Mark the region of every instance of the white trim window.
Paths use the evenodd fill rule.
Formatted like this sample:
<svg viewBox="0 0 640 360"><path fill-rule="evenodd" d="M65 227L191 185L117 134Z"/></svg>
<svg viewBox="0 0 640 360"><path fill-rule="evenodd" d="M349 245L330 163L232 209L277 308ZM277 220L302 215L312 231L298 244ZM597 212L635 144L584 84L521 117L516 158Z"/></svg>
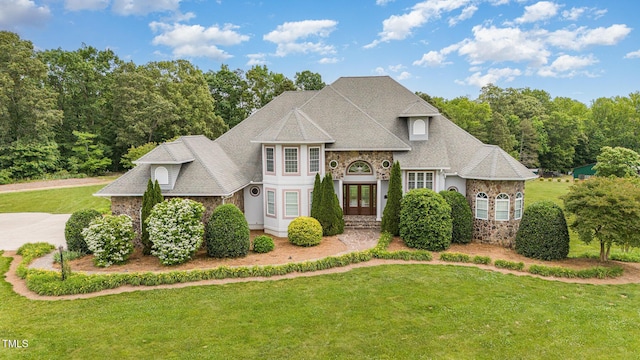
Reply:
<svg viewBox="0 0 640 360"><path fill-rule="evenodd" d="M295 174L299 173L299 168L298 148L294 147L285 147L284 150L284 174Z"/></svg>
<svg viewBox="0 0 640 360"><path fill-rule="evenodd" d="M275 148L273 147L265 147L265 172L268 173L275 173Z"/></svg>
<svg viewBox="0 0 640 360"><path fill-rule="evenodd" d="M496 198L495 203L495 220L500 221L508 221L509 219L510 199L508 195L504 193L500 193Z"/></svg>
<svg viewBox="0 0 640 360"><path fill-rule="evenodd" d="M293 218L298 217L300 212L299 205L299 191L284 191L284 218Z"/></svg>
<svg viewBox="0 0 640 360"><path fill-rule="evenodd" d="M521 192L517 192L515 197L514 208L514 219L520 219L522 218L523 210L523 195Z"/></svg>
<svg viewBox="0 0 640 360"><path fill-rule="evenodd" d="M310 147L309 150L309 173L316 173L320 171L320 148L318 147Z"/></svg>
<svg viewBox="0 0 640 360"><path fill-rule="evenodd" d="M276 206L275 191L273 190L266 190L266 194L265 198L266 204L266 215L269 216L275 217L276 215Z"/></svg>
<svg viewBox="0 0 640 360"><path fill-rule="evenodd" d="M162 166L158 166L155 170L155 180L157 180L160 185L168 185L169 183L169 173L166 167Z"/></svg>
<svg viewBox="0 0 640 360"><path fill-rule="evenodd" d="M487 220L488 220L488 197L486 193L482 192L481 192L476 195L476 199L475 214L476 219Z"/></svg>
<svg viewBox="0 0 640 360"><path fill-rule="evenodd" d="M433 180L434 176L433 172L407 172L407 189L410 190L418 188L425 188L433 190L434 181Z"/></svg>

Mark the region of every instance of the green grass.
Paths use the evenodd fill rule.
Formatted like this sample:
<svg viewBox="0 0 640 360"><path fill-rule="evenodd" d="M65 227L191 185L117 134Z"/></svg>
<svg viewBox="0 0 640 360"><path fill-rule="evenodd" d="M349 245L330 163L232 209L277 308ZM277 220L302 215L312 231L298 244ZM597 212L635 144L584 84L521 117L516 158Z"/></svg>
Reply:
<svg viewBox="0 0 640 360"><path fill-rule="evenodd" d="M4 193L0 193L0 213L23 212L42 212L56 214L70 214L78 210L85 209L95 209L103 213L108 213L110 210L110 200L92 195L106 185L93 185L88 186L64 188Z"/></svg>
<svg viewBox="0 0 640 360"><path fill-rule="evenodd" d="M353 270L347 273L285 280L145 291L72 301L29 301L13 293L9 284L0 279L0 333L3 339L28 339L29 348L17 349L0 348L0 358L23 359L66 358L70 359L157 358L169 359L212 358L308 359L423 358L452 359L609 359L636 358L640 348L640 313L637 308L640 292L639 285L605 286L570 284L454 266L406 265L387 265ZM4 257L0 261L0 275L7 270L9 261Z"/></svg>

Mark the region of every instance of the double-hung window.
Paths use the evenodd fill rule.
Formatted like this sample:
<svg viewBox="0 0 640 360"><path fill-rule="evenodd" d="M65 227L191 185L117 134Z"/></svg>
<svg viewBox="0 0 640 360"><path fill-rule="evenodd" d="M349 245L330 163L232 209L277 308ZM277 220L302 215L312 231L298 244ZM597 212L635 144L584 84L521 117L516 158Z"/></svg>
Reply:
<svg viewBox="0 0 640 360"><path fill-rule="evenodd" d="M275 171L275 151L273 147L266 147L265 150L265 168L266 166L265 172L268 173L274 173Z"/></svg>
<svg viewBox="0 0 640 360"><path fill-rule="evenodd" d="M288 218L295 217L299 216L299 191L285 191L284 194L285 200L285 204L284 217Z"/></svg>
<svg viewBox="0 0 640 360"><path fill-rule="evenodd" d="M433 189L433 172L407 172L407 186L408 190L420 188L424 188Z"/></svg>
<svg viewBox="0 0 640 360"><path fill-rule="evenodd" d="M476 195L476 203L475 216L477 219L488 220L488 197L486 193L481 192Z"/></svg>
<svg viewBox="0 0 640 360"><path fill-rule="evenodd" d="M514 206L514 218L516 219L520 219L522 218L523 208L523 194L520 192L516 193L516 194Z"/></svg>
<svg viewBox="0 0 640 360"><path fill-rule="evenodd" d="M269 216L275 217L276 215L276 208L275 191L273 190L266 190L266 214Z"/></svg>
<svg viewBox="0 0 640 360"><path fill-rule="evenodd" d="M495 210L495 219L499 221L509 221L509 216L510 200L508 194L501 193L496 197Z"/></svg>
<svg viewBox="0 0 640 360"><path fill-rule="evenodd" d="M320 171L320 148L318 147L310 147L309 150L309 173L316 173Z"/></svg>
<svg viewBox="0 0 640 360"><path fill-rule="evenodd" d="M284 170L285 174L296 174L299 172L298 167L298 148L286 147L288 148L284 148Z"/></svg>

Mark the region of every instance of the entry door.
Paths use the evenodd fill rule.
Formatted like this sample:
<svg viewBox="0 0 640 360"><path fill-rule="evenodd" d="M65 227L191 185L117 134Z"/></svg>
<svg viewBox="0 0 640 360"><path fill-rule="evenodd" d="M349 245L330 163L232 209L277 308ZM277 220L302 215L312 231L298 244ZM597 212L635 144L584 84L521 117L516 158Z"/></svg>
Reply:
<svg viewBox="0 0 640 360"><path fill-rule="evenodd" d="M344 213L347 215L376 215L376 184L345 184L343 190L344 197L343 201L344 207Z"/></svg>

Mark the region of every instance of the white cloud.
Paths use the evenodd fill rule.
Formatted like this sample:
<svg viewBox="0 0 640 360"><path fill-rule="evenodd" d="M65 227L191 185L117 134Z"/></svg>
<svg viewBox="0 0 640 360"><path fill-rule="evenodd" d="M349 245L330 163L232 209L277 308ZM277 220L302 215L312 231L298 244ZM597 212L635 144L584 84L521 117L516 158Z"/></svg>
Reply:
<svg viewBox="0 0 640 360"><path fill-rule="evenodd" d="M427 53L423 54L422 58L413 62L413 66L421 66L436 67L441 66L446 64L450 64L450 62L446 62L446 56L440 52L434 51L430 51Z"/></svg>
<svg viewBox="0 0 640 360"><path fill-rule="evenodd" d="M129 15L144 15L155 12L159 12L178 11L181 0L114 0L112 7L113 12L117 14L126 16Z"/></svg>
<svg viewBox="0 0 640 360"><path fill-rule="evenodd" d="M401 64L397 64L399 65L391 65L389 66L389 70L393 72L398 72L406 68L407 67Z"/></svg>
<svg viewBox="0 0 640 360"><path fill-rule="evenodd" d="M519 69L505 68L495 69L497 68L490 68L486 74L482 74L481 72L477 72L468 77L463 81L456 81L456 83L466 85L473 85L478 87L482 87L491 84L495 84L503 79L507 82L513 81L516 77L522 75L522 73Z"/></svg>
<svg viewBox="0 0 640 360"><path fill-rule="evenodd" d="M567 20L574 21L578 20L587 10L588 8L584 7L576 8L574 7L569 10L566 10L562 12L562 17Z"/></svg>
<svg viewBox="0 0 640 360"><path fill-rule="evenodd" d="M374 69L374 73L376 73L378 75L387 75L387 73L383 67L377 67Z"/></svg>
<svg viewBox="0 0 640 360"><path fill-rule="evenodd" d="M450 18L448 22L451 27L462 21L466 20L472 17L474 13L478 10L478 6L472 5L463 9L461 13L458 16Z"/></svg>
<svg viewBox="0 0 640 360"><path fill-rule="evenodd" d="M545 47L545 43L533 33L524 32L518 28L496 28L494 25L488 28L478 25L473 28L474 40L468 39L462 42L458 51L459 55L466 55L471 64L480 64L488 61L493 62L502 62L506 61L519 62L527 62L534 66L539 66L547 63L547 59L550 53Z"/></svg>
<svg viewBox="0 0 640 360"><path fill-rule="evenodd" d="M556 15L560 6L550 1L541 1L533 5L527 6L526 5L524 15L514 20L517 23L529 23L541 21L548 19Z"/></svg>
<svg viewBox="0 0 640 360"><path fill-rule="evenodd" d="M267 63L266 58L266 54L262 53L257 53L255 54L249 54L246 56L250 59L249 60L246 65L249 66L261 65L265 65Z"/></svg>
<svg viewBox="0 0 640 360"><path fill-rule="evenodd" d="M102 10L108 7L110 3L110 0L65 0L64 5L64 9L71 11L94 10Z"/></svg>
<svg viewBox="0 0 640 360"><path fill-rule="evenodd" d="M376 0L376 5L383 6L391 2L396 1L394 0Z"/></svg>
<svg viewBox="0 0 640 360"><path fill-rule="evenodd" d="M410 12L400 15L393 15L383 21L383 30L378 34L380 38L364 46L366 48L372 48L383 42L388 42L392 40L402 40L411 35L414 28L421 27L431 19L438 18L445 12L449 12L467 5L472 0L427 0L418 3L412 7Z"/></svg>
<svg viewBox="0 0 640 360"><path fill-rule="evenodd" d="M227 46L240 44L245 41L249 40L249 36L241 34L235 31L238 27L231 24L226 24L222 27L216 25L206 28L200 25L169 24L158 22L153 22L149 25L153 32L162 32L151 41L155 45L162 45L167 46L173 49L173 55L177 57L207 57L218 60L224 60L233 56L218 48L218 45Z"/></svg>
<svg viewBox="0 0 640 360"><path fill-rule="evenodd" d="M339 62L340 61L338 58L332 57L324 57L318 61L318 63L323 64L334 64Z"/></svg>
<svg viewBox="0 0 640 360"><path fill-rule="evenodd" d="M51 15L50 9L46 6L38 6L34 1L28 0L2 0L0 3L0 27L8 28L12 28L20 26L42 26L43 24Z"/></svg>
<svg viewBox="0 0 640 360"><path fill-rule="evenodd" d="M546 34L548 43L559 48L575 50L580 50L589 46L598 45L614 45L621 41L631 32L631 28L624 24L615 24L606 28L602 27L591 29L585 27L581 27L569 30L565 29L559 30Z"/></svg>
<svg viewBox="0 0 640 360"><path fill-rule="evenodd" d="M629 59L640 58L640 50L638 50L636 51L630 52L625 55L624 58Z"/></svg>
<svg viewBox="0 0 640 360"><path fill-rule="evenodd" d="M579 69L598 63L598 60L591 54L584 56L561 55L548 66L543 67L538 70L538 75L545 77L571 77L585 73Z"/></svg>
<svg viewBox="0 0 640 360"><path fill-rule="evenodd" d="M398 80L403 80L408 79L412 77L411 73L404 71L403 71L395 78Z"/></svg>
<svg viewBox="0 0 640 360"><path fill-rule="evenodd" d="M315 42L299 42L297 41L311 37L318 37L322 38L327 37L334 31L338 23L332 20L305 20L297 22L286 22L267 34L263 36L263 39L277 44L276 56L285 56L292 53L307 53L332 54L336 52L334 46L325 44L321 41Z"/></svg>

